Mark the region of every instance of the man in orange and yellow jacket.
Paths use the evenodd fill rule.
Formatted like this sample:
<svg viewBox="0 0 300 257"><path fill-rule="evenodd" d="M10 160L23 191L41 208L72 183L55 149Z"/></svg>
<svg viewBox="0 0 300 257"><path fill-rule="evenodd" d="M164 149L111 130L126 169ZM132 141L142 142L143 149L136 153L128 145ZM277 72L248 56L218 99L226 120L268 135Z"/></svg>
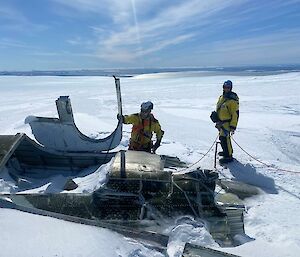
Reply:
<svg viewBox="0 0 300 257"><path fill-rule="evenodd" d="M164 132L161 127L158 121L151 112L153 108L153 104L150 100L141 104L141 109L140 113L137 113L129 115L125 115L121 117L124 124L133 124L129 146L128 150L143 151L155 153L157 149L160 145ZM152 142L152 137L154 132L156 135L156 141L154 145Z"/></svg>

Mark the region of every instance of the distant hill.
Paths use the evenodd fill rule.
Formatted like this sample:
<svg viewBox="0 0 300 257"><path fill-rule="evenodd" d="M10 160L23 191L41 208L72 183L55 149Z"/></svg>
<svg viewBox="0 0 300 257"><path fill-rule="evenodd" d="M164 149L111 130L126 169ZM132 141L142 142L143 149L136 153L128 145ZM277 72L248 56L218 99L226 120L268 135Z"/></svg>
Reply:
<svg viewBox="0 0 300 257"><path fill-rule="evenodd" d="M226 73L241 75L263 75L278 74L290 72L300 72L300 65L278 65L276 66L251 66L229 67L187 67L165 68L141 68L119 69L102 69L92 70L88 69L74 70L43 70L21 71L0 71L0 76L110 76L114 75L122 77L129 77L141 74L161 73L178 72L206 72L206 75L212 75Z"/></svg>

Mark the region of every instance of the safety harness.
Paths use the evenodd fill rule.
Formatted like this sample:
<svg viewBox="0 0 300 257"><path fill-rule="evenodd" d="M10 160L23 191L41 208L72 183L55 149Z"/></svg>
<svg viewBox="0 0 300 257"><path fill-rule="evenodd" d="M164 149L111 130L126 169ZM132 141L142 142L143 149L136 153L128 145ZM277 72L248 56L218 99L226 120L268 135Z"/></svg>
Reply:
<svg viewBox="0 0 300 257"><path fill-rule="evenodd" d="M219 125L221 125L220 127L223 131L225 136L227 137L229 135L229 131L228 130L224 128L223 124L227 122L231 122L232 118L232 114L230 119L222 120L220 120L218 116L218 120L217 123L222 123ZM223 104L227 101L231 99L229 98L225 98L225 100L217 106L216 112L217 114ZM228 107L227 105L226 107L229 113Z"/></svg>
<svg viewBox="0 0 300 257"><path fill-rule="evenodd" d="M129 149L132 150L146 150L150 152L151 151L152 143L151 138L152 138L151 130L152 120L152 116L148 117L150 118L140 120L142 121L142 122L136 125L133 125L132 130L133 132L137 134L136 140L133 141L132 139L130 142ZM141 141L142 143L144 137L149 138L150 140L151 141L147 144L141 144ZM150 130L149 132L148 132L143 129L147 126L149 126Z"/></svg>

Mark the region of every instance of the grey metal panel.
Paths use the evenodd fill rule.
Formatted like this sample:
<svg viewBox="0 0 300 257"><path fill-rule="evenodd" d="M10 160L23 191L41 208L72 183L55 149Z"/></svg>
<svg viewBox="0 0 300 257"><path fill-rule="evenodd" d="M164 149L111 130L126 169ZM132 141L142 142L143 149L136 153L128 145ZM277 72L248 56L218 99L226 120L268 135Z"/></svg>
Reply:
<svg viewBox="0 0 300 257"><path fill-rule="evenodd" d="M74 122L65 122L55 119L39 117L34 117L28 118L27 116L27 122L28 122L37 141L43 145L47 148L52 149L59 151L67 151L71 152L86 151L90 152L97 151L105 151L110 150L118 146L121 140L122 136L122 123L119 121L116 129L108 137L101 139L96 139L90 138L80 132L76 126Z"/></svg>
<svg viewBox="0 0 300 257"><path fill-rule="evenodd" d="M82 152L74 153L64 153L56 151L49 151L42 146L39 145L24 134L17 134L15 135L0 135L0 172L13 156L14 164L17 160L18 166L22 167L22 172L26 172L27 169L41 169L45 171L57 169L62 171L69 170L78 171L91 166L100 165L107 163L117 154L112 152L96 153Z"/></svg>
<svg viewBox="0 0 300 257"><path fill-rule="evenodd" d="M105 221L93 218L93 219L80 218L75 216L67 215L60 213L56 213L49 211L35 208L28 200L27 198L31 198L27 195L9 195L0 197L0 208L8 208L18 210L20 211L38 215L50 217L76 223L105 228L115 231L125 236L137 239L152 245L154 249L165 252L168 242L168 236L157 233L151 231L147 231L132 227L133 226L123 226L119 224L110 223ZM80 195L84 198L83 201L88 200L89 195ZM42 196L47 198L47 195L40 195Z"/></svg>
<svg viewBox="0 0 300 257"><path fill-rule="evenodd" d="M67 153L63 153L55 151L48 151L43 147L37 144L32 140L26 136L24 136L22 142L20 142L18 147L15 150L15 155L21 164L29 165L37 167L39 166L43 168L55 167L59 167L61 169L68 169L66 170L75 169L82 169L94 165L100 165L109 162L115 153Z"/></svg>
<svg viewBox="0 0 300 257"><path fill-rule="evenodd" d="M142 171L149 172L162 171L164 168L164 162L160 156L158 155L145 152L141 151L133 151L127 150L129 151L124 152L125 164L124 170L137 171ZM119 172L120 171L121 163L121 153L119 152L116 156L115 160L114 161L112 170L115 171Z"/></svg>
<svg viewBox="0 0 300 257"><path fill-rule="evenodd" d="M187 243L185 246L184 251L182 256L185 257L238 257L240 256L236 255L217 250L202 246L195 245Z"/></svg>
<svg viewBox="0 0 300 257"><path fill-rule="evenodd" d="M24 134L19 134L19 133L15 135L0 135L0 172L6 164L9 159L22 140L22 138Z"/></svg>
<svg viewBox="0 0 300 257"><path fill-rule="evenodd" d="M98 151L98 152L110 150L118 146L122 138L122 121L119 120L116 128L108 137L101 139L94 139L87 136L80 132L76 125L74 120L70 98L67 96L61 96L56 100L56 104L59 118L47 118L43 117L29 116L25 119L25 123L30 125L33 134L38 142L45 146L47 148L65 152L72 152L85 151L89 152ZM114 77L115 79L116 90L117 94L118 110L119 115L122 115L122 107L120 87L120 83L119 78Z"/></svg>

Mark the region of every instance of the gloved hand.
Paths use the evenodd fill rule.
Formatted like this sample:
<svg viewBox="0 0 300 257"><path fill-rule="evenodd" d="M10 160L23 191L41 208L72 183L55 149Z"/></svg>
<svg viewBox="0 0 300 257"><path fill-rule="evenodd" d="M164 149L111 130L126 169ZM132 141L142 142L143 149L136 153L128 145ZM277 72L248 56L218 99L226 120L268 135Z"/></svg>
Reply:
<svg viewBox="0 0 300 257"><path fill-rule="evenodd" d="M230 127L230 135L232 136L235 132L235 128L234 127Z"/></svg>
<svg viewBox="0 0 300 257"><path fill-rule="evenodd" d="M123 123L124 120L124 116L119 114L117 114L117 119L121 121Z"/></svg>
<svg viewBox="0 0 300 257"><path fill-rule="evenodd" d="M222 127L222 123L221 122L217 122L215 126L219 131Z"/></svg>
<svg viewBox="0 0 300 257"><path fill-rule="evenodd" d="M152 153L155 154L156 152L156 151L160 145L160 142L158 141L153 145L152 149Z"/></svg>

